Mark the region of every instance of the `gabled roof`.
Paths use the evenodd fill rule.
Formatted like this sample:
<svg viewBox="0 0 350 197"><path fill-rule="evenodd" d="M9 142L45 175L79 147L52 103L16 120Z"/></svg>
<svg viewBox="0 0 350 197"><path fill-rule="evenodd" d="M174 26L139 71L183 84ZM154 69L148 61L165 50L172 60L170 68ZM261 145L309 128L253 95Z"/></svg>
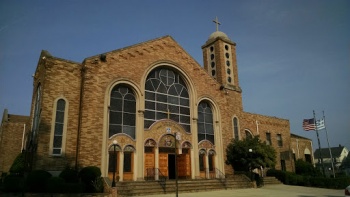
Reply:
<svg viewBox="0 0 350 197"><path fill-rule="evenodd" d="M328 148L321 148L321 152L320 149L317 149L314 153L315 160L316 159L320 158L320 151L321 153L322 158L331 158L330 156L330 152ZM340 146L336 147L330 147L333 158L337 157L341 157L340 156L342 152L345 147L343 146Z"/></svg>
<svg viewBox="0 0 350 197"><path fill-rule="evenodd" d="M176 44L178 44L170 35L166 35L161 37L160 37L146 41L131 45L125 47L110 51L99 54L85 58L83 62L87 61L85 60L93 59L98 57L102 54L109 54L118 52L126 50L142 45L146 45L156 41L168 38L172 39Z"/></svg>
<svg viewBox="0 0 350 197"><path fill-rule="evenodd" d="M303 139L313 141L311 139L301 136L291 133L291 137L294 138Z"/></svg>

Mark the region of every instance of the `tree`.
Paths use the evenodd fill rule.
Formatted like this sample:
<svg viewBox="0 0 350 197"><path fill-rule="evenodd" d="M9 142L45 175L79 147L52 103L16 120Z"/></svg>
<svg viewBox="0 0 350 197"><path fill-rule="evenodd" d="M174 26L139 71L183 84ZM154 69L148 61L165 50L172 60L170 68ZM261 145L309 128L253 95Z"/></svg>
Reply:
<svg viewBox="0 0 350 197"><path fill-rule="evenodd" d="M254 138L248 138L241 140L233 139L228 145L226 149L226 156L227 154L226 163L227 165L231 165L235 171L249 171L250 167L255 168L260 168L261 166L265 168L267 167L274 168L276 161L276 153L273 147L269 146L262 142L260 140L256 135ZM252 149L252 152L249 152L249 149Z"/></svg>

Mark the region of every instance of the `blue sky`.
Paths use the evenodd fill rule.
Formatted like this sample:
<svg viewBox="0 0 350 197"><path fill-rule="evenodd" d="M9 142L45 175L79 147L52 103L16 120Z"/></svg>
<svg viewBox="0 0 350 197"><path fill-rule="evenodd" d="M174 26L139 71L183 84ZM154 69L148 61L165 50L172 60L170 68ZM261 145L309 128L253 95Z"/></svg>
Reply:
<svg viewBox="0 0 350 197"><path fill-rule="evenodd" d="M345 145L350 150L350 0L283 0L211 1L207 0L195 1L180 0L116 1L78 1L20 1L0 0L0 114L6 107L11 114L29 115L33 86L32 75L35 71L40 53L42 49L48 50L54 56L82 63L84 58L110 51L166 35L171 35L199 64L203 65L201 47L215 29L215 25L212 21L217 15L222 25L218 28L227 34L236 43L240 85L243 90L244 111L278 117L290 120L291 132L312 139L314 148L318 148L315 132L304 132L301 127L303 118L312 118L314 109L318 120L325 110L327 129L331 146ZM321 148L327 147L325 132L320 130Z"/></svg>

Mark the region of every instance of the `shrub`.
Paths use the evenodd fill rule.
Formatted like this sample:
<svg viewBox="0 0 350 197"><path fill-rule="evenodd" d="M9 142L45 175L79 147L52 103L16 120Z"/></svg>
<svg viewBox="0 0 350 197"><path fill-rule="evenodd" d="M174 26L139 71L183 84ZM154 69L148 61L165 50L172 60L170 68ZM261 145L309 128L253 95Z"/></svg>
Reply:
<svg viewBox="0 0 350 197"><path fill-rule="evenodd" d="M68 167L64 169L59 175L60 178L64 179L66 183L74 183L79 182L78 172L74 169Z"/></svg>
<svg viewBox="0 0 350 197"><path fill-rule="evenodd" d="M34 170L28 174L27 181L27 183L28 191L33 192L45 192L46 184L49 178L53 176L48 172L43 170Z"/></svg>
<svg viewBox="0 0 350 197"><path fill-rule="evenodd" d="M64 192L64 187L63 189L65 181L63 178L57 177L51 177L50 179L49 177L46 187L46 191L50 193L60 193Z"/></svg>
<svg viewBox="0 0 350 197"><path fill-rule="evenodd" d="M85 184L86 188L86 192L96 192L95 188L94 190L93 182L98 178L101 176L101 172L99 168L94 166L90 166L83 168L79 173L79 177L80 177L82 182Z"/></svg>
<svg viewBox="0 0 350 197"><path fill-rule="evenodd" d="M23 175L25 166L24 162L25 158L24 160L25 155L24 153L20 153L16 158L11 166L9 171L11 172L9 173Z"/></svg>
<svg viewBox="0 0 350 197"><path fill-rule="evenodd" d="M92 182L92 184L94 188L95 192L102 193L104 188L103 184L103 180L102 177L100 177L96 179Z"/></svg>
<svg viewBox="0 0 350 197"><path fill-rule="evenodd" d="M66 193L83 193L85 191L85 187L84 183L83 183L77 182L79 183L64 183L63 188L63 192Z"/></svg>
<svg viewBox="0 0 350 197"><path fill-rule="evenodd" d="M350 177L330 178L321 177L309 176L298 175L290 172L286 172L277 170L271 170L267 171L267 176L274 176L278 179L285 184L292 185L306 186L317 187L333 189L342 189L346 187L349 183L350 181Z"/></svg>
<svg viewBox="0 0 350 197"><path fill-rule="evenodd" d="M24 190L25 182L24 177L22 176L13 175L9 175L4 178L3 187L4 191L7 192L22 192Z"/></svg>
<svg viewBox="0 0 350 197"><path fill-rule="evenodd" d="M320 176L322 175L318 169L314 167L311 163L301 160L303 159L299 159L295 162L295 166L296 174L302 175L315 176Z"/></svg>

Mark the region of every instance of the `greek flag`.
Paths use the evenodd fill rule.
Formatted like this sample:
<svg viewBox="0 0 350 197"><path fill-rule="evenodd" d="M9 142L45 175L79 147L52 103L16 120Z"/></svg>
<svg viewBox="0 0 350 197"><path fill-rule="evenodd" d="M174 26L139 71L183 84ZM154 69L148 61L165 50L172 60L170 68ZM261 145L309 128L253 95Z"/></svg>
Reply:
<svg viewBox="0 0 350 197"><path fill-rule="evenodd" d="M317 130L325 129L325 123L324 119L319 119L321 120L317 120L316 123Z"/></svg>

